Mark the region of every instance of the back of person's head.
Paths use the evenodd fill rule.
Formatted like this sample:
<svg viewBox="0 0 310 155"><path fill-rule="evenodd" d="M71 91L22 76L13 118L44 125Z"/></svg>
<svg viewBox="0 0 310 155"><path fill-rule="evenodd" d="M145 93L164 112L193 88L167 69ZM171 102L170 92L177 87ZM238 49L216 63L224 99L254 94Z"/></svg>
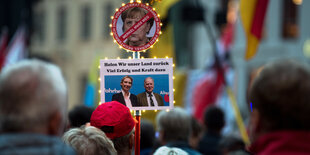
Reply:
<svg viewBox="0 0 310 155"><path fill-rule="evenodd" d="M97 128L96 127L88 126L89 127L73 128L71 129L64 134L63 138L64 142L71 146L76 150L78 155L101 155L99 154L113 155L117 154L117 153L111 140L106 136L104 132Z"/></svg>
<svg viewBox="0 0 310 155"><path fill-rule="evenodd" d="M149 120L143 119L141 121L141 132L140 149L151 148L153 147L155 140L155 130L153 125Z"/></svg>
<svg viewBox="0 0 310 155"><path fill-rule="evenodd" d="M24 60L13 65L5 67L1 72L0 77L0 132L22 132L39 133L53 135L59 135L63 133L65 124L67 107L67 89L65 81L61 72L60 68L55 65L45 62L37 60Z"/></svg>
<svg viewBox="0 0 310 155"><path fill-rule="evenodd" d="M189 137L191 132L191 117L190 115L186 113L186 111L179 107L175 107L175 108L168 112L166 111L161 111L156 117L156 121L158 129L160 133L160 139L162 144L175 141L183 141L188 142Z"/></svg>
<svg viewBox="0 0 310 155"><path fill-rule="evenodd" d="M91 117L91 122L90 120L91 125L96 127L104 131L107 136L108 137L113 141L115 149L117 150L118 154L122 153L123 152L130 152L133 146L134 140L134 129L136 121L135 121L130 112L129 108L120 103L116 101L113 101L109 102L103 103L96 108L93 113Z"/></svg>
<svg viewBox="0 0 310 155"><path fill-rule="evenodd" d="M69 112L69 115L70 127L82 127L80 126L87 124L85 123L90 122L90 120L92 113L94 110L94 109L83 105L79 105L75 107Z"/></svg>
<svg viewBox="0 0 310 155"><path fill-rule="evenodd" d="M219 108L215 106L209 106L206 110L204 114L204 124L207 130L208 131L213 132L220 133L221 129L224 127L225 123L224 116L224 112Z"/></svg>
<svg viewBox="0 0 310 155"><path fill-rule="evenodd" d="M290 60L281 60L266 64L262 70L254 80L250 92L250 101L252 102L253 108L252 116L258 113L259 119L259 128L266 132L282 130L310 130L310 117L309 113L310 109L310 73L309 69L305 66L301 64L296 61Z"/></svg>

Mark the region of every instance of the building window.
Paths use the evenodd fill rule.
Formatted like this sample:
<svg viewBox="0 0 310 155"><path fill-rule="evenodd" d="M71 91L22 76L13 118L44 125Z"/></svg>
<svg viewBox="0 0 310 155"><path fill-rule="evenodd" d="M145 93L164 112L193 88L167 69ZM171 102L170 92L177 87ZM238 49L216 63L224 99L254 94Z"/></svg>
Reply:
<svg viewBox="0 0 310 155"><path fill-rule="evenodd" d="M111 29L109 25L111 24L111 16L113 16L113 6L111 2L107 3L103 8L104 8L103 11L103 33L104 39L110 39L111 37L110 35Z"/></svg>
<svg viewBox="0 0 310 155"><path fill-rule="evenodd" d="M67 20L67 11L65 7L63 6L62 6L58 8L57 13L57 20L58 18L57 27L57 40L59 40L61 42L65 40L66 38L66 34L67 30L66 32L67 22L66 24Z"/></svg>
<svg viewBox="0 0 310 155"><path fill-rule="evenodd" d="M86 5L81 8L81 25L80 23L81 27L81 38L84 40L89 40L91 36L91 9L89 5Z"/></svg>
<svg viewBox="0 0 310 155"><path fill-rule="evenodd" d="M299 7L298 8L298 3L296 3L292 0L284 0L283 3L283 18L282 27L282 37L285 39L294 39L298 37L299 35L298 15L298 11Z"/></svg>
<svg viewBox="0 0 310 155"><path fill-rule="evenodd" d="M35 17L33 21L35 38L39 43L43 43L45 39L45 21L46 23L45 18L46 16L45 11L41 10L36 12L35 13Z"/></svg>

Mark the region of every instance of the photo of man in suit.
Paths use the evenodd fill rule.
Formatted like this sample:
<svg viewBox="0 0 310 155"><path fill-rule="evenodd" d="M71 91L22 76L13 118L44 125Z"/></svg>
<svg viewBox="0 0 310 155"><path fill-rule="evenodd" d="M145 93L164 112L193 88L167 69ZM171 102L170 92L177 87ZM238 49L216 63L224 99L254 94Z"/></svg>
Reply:
<svg viewBox="0 0 310 155"><path fill-rule="evenodd" d="M133 78L129 76L124 76L122 79L120 84L122 88L120 93L113 94L112 99L112 101L117 101L128 107L134 107L139 106L138 100L136 95L130 93L129 90L131 89L133 81Z"/></svg>
<svg viewBox="0 0 310 155"><path fill-rule="evenodd" d="M154 79L150 77L146 77L148 78L145 78L144 83L145 92L141 93L137 95L138 101L141 105L142 106L150 106L148 107L157 106L164 106L164 102L162 96L159 94L153 92L154 88Z"/></svg>

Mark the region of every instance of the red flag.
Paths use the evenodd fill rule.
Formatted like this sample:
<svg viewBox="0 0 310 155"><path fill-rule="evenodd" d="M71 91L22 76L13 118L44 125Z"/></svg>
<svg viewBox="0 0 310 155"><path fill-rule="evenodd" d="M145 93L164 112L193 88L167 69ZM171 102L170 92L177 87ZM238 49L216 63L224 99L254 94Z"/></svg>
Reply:
<svg viewBox="0 0 310 155"><path fill-rule="evenodd" d="M193 98L193 113L194 117L200 121L202 121L205 110L209 105L216 104L217 99L218 97L222 92L223 88L225 85L225 81L224 76L225 68L229 67L229 59L226 58L227 53L230 51L230 47L232 42L233 42L234 30L234 23L228 23L225 28L216 44L217 49L215 55L216 53L217 59L215 56L213 66L201 82L198 82L194 89Z"/></svg>
<svg viewBox="0 0 310 155"><path fill-rule="evenodd" d="M193 101L194 104L193 109L193 114L195 118L202 122L205 109L210 105L215 104L217 97L221 90L222 86L224 86L224 78L223 71L219 69L213 69L214 75L205 77L202 81L197 84L194 90Z"/></svg>
<svg viewBox="0 0 310 155"><path fill-rule="evenodd" d="M227 23L226 27L224 28L221 37L220 35L220 40L223 45L225 53L226 52L228 52L229 51L231 47L230 47L233 42L234 36L235 23Z"/></svg>
<svg viewBox="0 0 310 155"><path fill-rule="evenodd" d="M1 33L0 42L0 70L2 69L5 59L6 54L6 50L8 42L8 32L6 28L4 28Z"/></svg>

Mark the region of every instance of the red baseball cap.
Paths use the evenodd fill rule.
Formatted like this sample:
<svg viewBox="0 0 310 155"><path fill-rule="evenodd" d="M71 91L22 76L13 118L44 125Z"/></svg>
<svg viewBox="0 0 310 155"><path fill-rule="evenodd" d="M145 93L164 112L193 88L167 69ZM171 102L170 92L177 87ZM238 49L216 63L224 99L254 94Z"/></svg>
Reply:
<svg viewBox="0 0 310 155"><path fill-rule="evenodd" d="M90 121L91 125L96 127L99 128L104 131L107 136L111 139L112 139L124 136L130 133L134 127L136 122L136 121L132 116L128 107L116 101L113 101L109 102L103 103L96 108L92 114Z"/></svg>

